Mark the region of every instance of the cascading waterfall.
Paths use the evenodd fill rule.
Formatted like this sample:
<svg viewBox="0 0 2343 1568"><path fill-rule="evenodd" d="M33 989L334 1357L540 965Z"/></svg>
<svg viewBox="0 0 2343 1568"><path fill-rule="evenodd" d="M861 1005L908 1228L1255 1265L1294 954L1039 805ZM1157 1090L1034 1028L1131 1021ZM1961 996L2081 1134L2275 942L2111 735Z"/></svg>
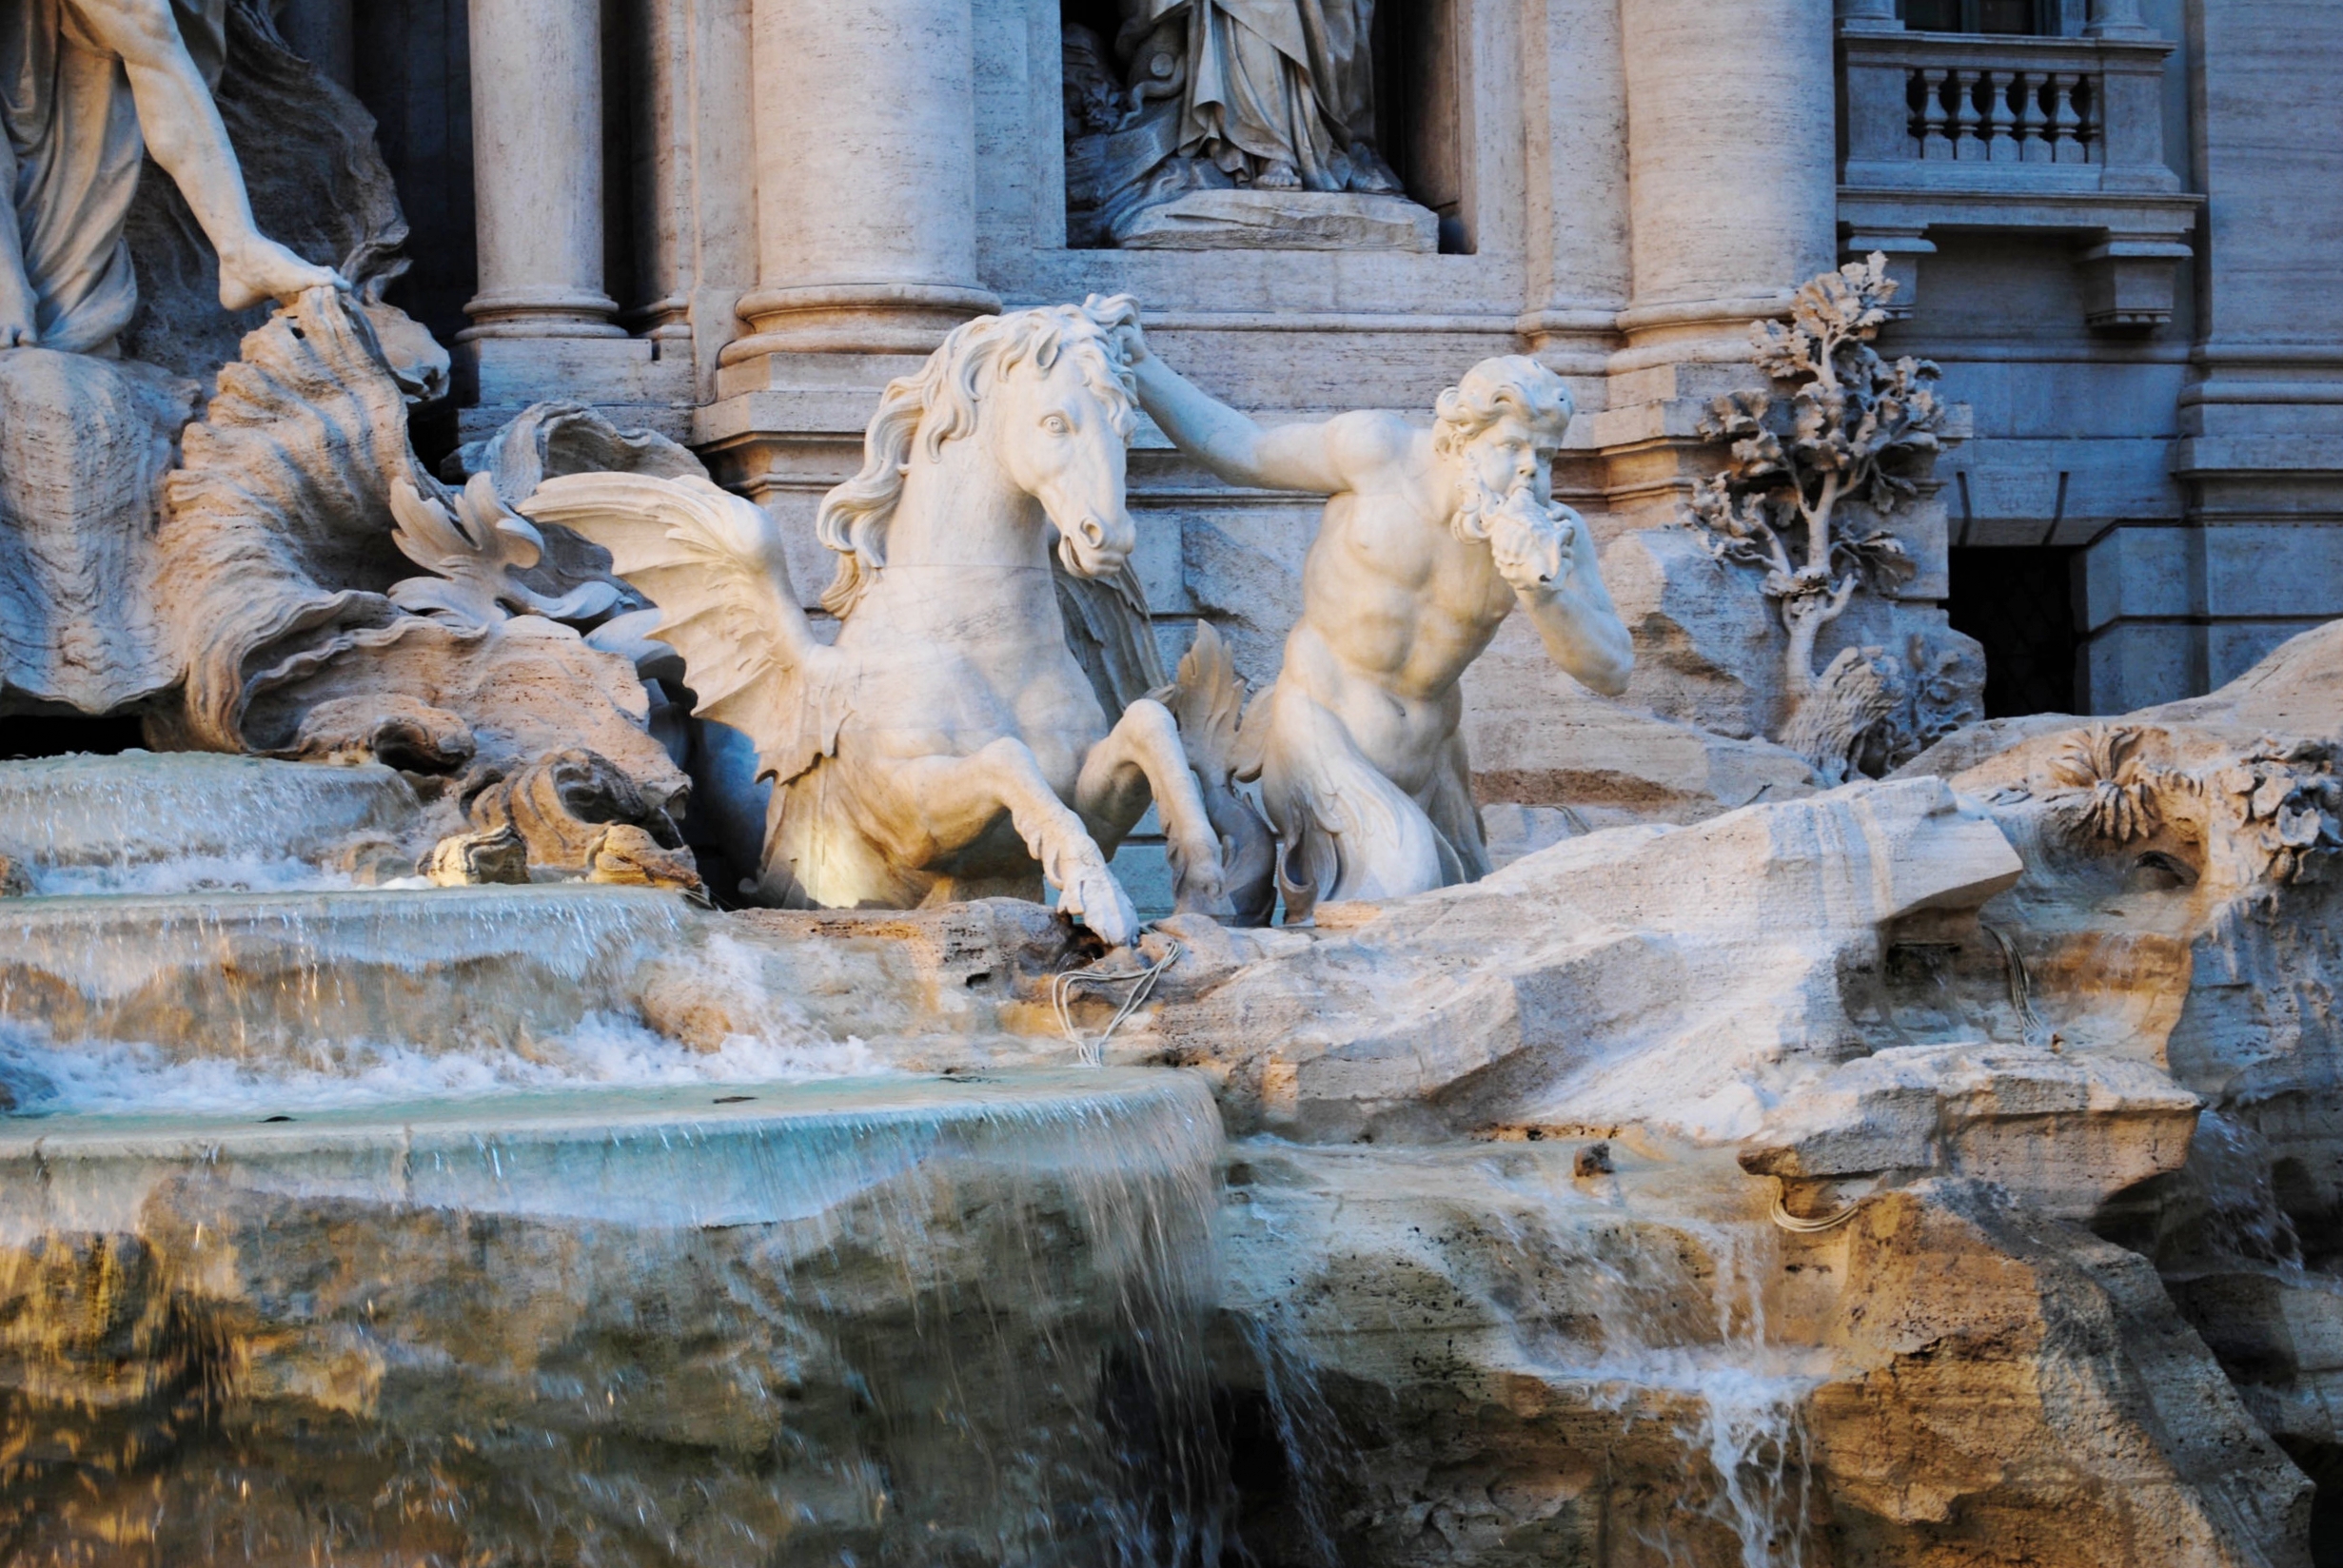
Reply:
<svg viewBox="0 0 2343 1568"><path fill-rule="evenodd" d="M1218 1561L1223 1525L1200 1336L1217 1286L1211 1231L1219 1130L1209 1090L1180 1074L1084 1073L801 1085L715 1096L706 1086L346 1110L261 1125L245 1118L52 1117L0 1136L0 1297L10 1302L11 1382L41 1392L9 1413L20 1441L0 1470L13 1561L67 1562L102 1540L138 1542L166 1560L324 1560L372 1554L597 1561L1182 1564Z"/></svg>

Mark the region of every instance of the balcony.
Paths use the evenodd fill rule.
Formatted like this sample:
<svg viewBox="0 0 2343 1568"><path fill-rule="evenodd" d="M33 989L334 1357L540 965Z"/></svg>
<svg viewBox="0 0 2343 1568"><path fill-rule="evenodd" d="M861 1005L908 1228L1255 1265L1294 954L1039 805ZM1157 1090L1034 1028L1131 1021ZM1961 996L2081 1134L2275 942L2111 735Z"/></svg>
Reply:
<svg viewBox="0 0 2343 1568"><path fill-rule="evenodd" d="M1849 22L1841 30L1841 228L1850 254L1884 250L1906 285L1906 302L1917 297L1921 258L1934 252L1932 232L2014 230L2071 235L2084 278L2087 320L2098 331L2136 334L2168 323L2173 313L2176 263L2192 254L2187 239L2202 204L2165 164L2162 76L2173 44L2152 36L2038 37L1913 32Z"/></svg>

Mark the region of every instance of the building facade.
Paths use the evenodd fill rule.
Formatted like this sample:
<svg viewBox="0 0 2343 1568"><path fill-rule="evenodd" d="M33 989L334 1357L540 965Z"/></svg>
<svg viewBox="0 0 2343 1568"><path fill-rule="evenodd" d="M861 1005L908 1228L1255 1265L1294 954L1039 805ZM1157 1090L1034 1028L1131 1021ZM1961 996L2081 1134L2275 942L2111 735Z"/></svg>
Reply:
<svg viewBox="0 0 2343 1568"><path fill-rule="evenodd" d="M1144 60L1151 17L1243 19L1264 8L1042 0L292 0L286 33L345 75L374 115L416 232L398 299L459 347L451 443L479 439L535 400L571 397L688 441L723 480L798 520L853 468L877 392L962 319L997 307L1130 292L1164 358L1233 404L1276 421L1367 405L1427 413L1439 391L1483 356L1527 352L1566 377L1580 410L1558 489L1591 519L1644 655L1631 704L1725 737L1765 733L1768 690L1725 691L1710 676L1762 644L1762 609L1690 546L1655 543L1719 453L1698 428L1716 394L1755 381L1746 334L1813 273L1877 251L1903 286L1880 348L1936 360L1958 433L1907 530L1922 570L1900 593L1986 644L1991 710L2113 713L2208 690L2343 603L2343 108L2327 82L2343 49L2343 10L2317 0L1387 0L1334 9L1364 30L1352 53L1380 153L1405 197L1291 194L1284 237L1222 226L1174 239L1102 232L1094 165L1154 69L1177 85L1177 49ZM1146 584L1169 653L1198 616L1222 621L1254 679L1272 670L1316 500L1232 491L1204 478L1147 431L1132 463ZM1476 759L1491 774L1570 774L1595 732L1552 719L1587 706L1512 627L1473 677ZM1111 88L1104 118L1078 100L1093 77ZM1395 201L1421 221L1351 221ZM1256 167L1235 196L1268 198ZM1840 640L1880 635L1854 615Z"/></svg>

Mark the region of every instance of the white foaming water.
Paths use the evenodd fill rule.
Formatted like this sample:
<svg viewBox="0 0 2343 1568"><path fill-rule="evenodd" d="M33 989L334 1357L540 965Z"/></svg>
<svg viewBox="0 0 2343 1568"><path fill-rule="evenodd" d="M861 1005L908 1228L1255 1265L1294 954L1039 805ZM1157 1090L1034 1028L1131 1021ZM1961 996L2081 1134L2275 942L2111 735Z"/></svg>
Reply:
<svg viewBox="0 0 2343 1568"><path fill-rule="evenodd" d="M857 1036L837 1041L812 1034L730 1036L713 1052L695 1051L627 1019L596 1013L576 1029L521 1051L423 1051L404 1045L359 1041L319 1042L301 1055L259 1065L229 1058L181 1059L149 1043L80 1042L56 1047L34 1026L0 1023L0 1083L16 1094L15 1115L170 1111L263 1114L574 1088L778 1082L889 1075L894 1069Z"/></svg>
<svg viewBox="0 0 2343 1568"><path fill-rule="evenodd" d="M1711 1299L1715 1339L1668 1343L1666 1323L1633 1309L1634 1285L1622 1278L1621 1310L1604 1315L1609 1338L1603 1358L1582 1374L1611 1391L1606 1401L1629 1415L1646 1391L1682 1396L1694 1409L1672 1423L1700 1514L1732 1531L1743 1568L1804 1568L1813 1486L1802 1409L1827 1373L1829 1353L1821 1348L1773 1343L1765 1330L1764 1280L1777 1261L1778 1237L1761 1222L1737 1226L1679 1219L1672 1222L1702 1243L1715 1268ZM1677 1541L1664 1538L1644 1542L1674 1563L1681 1556Z"/></svg>
<svg viewBox="0 0 2343 1568"><path fill-rule="evenodd" d="M37 868L31 878L35 896L162 895L226 892L307 892L350 890L357 886L347 873L330 871L292 856L197 855L135 863L120 862Z"/></svg>

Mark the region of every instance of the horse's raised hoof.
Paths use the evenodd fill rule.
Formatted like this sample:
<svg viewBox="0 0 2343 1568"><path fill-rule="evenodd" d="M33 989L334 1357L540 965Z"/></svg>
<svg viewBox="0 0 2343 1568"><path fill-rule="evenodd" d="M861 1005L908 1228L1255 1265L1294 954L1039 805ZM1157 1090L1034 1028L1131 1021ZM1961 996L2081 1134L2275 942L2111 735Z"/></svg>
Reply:
<svg viewBox="0 0 2343 1568"><path fill-rule="evenodd" d="M1135 907L1102 860L1082 866L1060 885L1059 911L1078 919L1112 949L1126 948L1137 940L1140 925Z"/></svg>

